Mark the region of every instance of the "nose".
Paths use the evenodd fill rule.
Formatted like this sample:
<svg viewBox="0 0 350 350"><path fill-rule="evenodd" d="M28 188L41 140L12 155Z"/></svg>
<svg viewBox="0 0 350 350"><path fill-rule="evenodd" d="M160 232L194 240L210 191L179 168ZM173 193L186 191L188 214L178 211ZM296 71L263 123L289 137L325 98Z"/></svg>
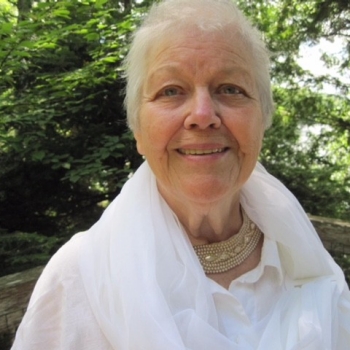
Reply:
<svg viewBox="0 0 350 350"><path fill-rule="evenodd" d="M218 113L216 104L211 95L210 92L204 89L195 92L191 100L190 106L190 110L184 122L185 129L199 128L197 129L205 129L209 127L216 129L220 127L221 123L221 119Z"/></svg>

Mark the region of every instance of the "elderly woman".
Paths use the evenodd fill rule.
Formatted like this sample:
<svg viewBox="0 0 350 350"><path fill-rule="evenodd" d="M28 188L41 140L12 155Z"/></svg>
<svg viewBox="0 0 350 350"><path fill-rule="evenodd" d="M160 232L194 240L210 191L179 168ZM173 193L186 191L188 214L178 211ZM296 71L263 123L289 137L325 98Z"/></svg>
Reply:
<svg viewBox="0 0 350 350"><path fill-rule="evenodd" d="M350 296L342 272L325 250L307 217L294 197L280 182L267 173L257 161L265 129L269 126L273 108L269 78L268 54L258 34L230 0L168 0L153 6L147 18L135 35L126 61L127 91L126 101L129 124L134 133L138 150L146 160L107 209L99 221L88 231L74 236L51 260L37 284L25 316L17 334L13 349L136 350L227 350L232 349L293 350L344 350L350 348Z"/></svg>

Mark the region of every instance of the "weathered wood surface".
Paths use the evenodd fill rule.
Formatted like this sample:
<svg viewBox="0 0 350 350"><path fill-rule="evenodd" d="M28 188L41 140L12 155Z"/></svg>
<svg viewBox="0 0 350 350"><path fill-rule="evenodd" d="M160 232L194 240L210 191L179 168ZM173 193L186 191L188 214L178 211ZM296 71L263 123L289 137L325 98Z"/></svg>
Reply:
<svg viewBox="0 0 350 350"><path fill-rule="evenodd" d="M314 216L309 215L310 219L322 241L326 249L331 252L340 252L346 254L350 254L350 222L333 219Z"/></svg>
<svg viewBox="0 0 350 350"><path fill-rule="evenodd" d="M6 276L0 278L0 334L5 332L14 333L19 324L27 306L32 291L37 280L43 269L43 267L37 267L26 271Z"/></svg>

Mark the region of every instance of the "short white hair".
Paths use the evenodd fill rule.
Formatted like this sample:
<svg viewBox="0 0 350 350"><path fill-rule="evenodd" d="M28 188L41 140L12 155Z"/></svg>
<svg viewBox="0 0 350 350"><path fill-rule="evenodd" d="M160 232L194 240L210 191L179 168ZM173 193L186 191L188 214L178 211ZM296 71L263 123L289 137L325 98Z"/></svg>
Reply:
<svg viewBox="0 0 350 350"><path fill-rule="evenodd" d="M229 30L234 30L244 41L251 56L263 115L265 128L270 126L274 109L269 72L270 67L269 54L259 32L255 29L238 8L231 0L164 0L154 4L139 28L134 34L129 51L124 61L124 68L126 80L126 89L125 106L127 113L128 124L131 130L137 130L139 123L139 113L143 85L147 74L149 53L151 49L158 46L168 38L180 31L189 30L194 27L206 33L222 31L222 35L226 36L230 34Z"/></svg>

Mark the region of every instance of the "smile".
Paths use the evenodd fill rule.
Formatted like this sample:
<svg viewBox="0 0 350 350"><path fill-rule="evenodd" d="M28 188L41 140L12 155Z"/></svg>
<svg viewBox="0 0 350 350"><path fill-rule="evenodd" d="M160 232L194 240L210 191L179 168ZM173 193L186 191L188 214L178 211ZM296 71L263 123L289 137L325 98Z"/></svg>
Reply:
<svg viewBox="0 0 350 350"><path fill-rule="evenodd" d="M215 148L217 149L199 150L194 150L196 149L190 150L191 149L187 150L181 149L177 150L180 151L178 152L184 155L206 155L218 153L222 153L222 152L226 151L226 148Z"/></svg>

